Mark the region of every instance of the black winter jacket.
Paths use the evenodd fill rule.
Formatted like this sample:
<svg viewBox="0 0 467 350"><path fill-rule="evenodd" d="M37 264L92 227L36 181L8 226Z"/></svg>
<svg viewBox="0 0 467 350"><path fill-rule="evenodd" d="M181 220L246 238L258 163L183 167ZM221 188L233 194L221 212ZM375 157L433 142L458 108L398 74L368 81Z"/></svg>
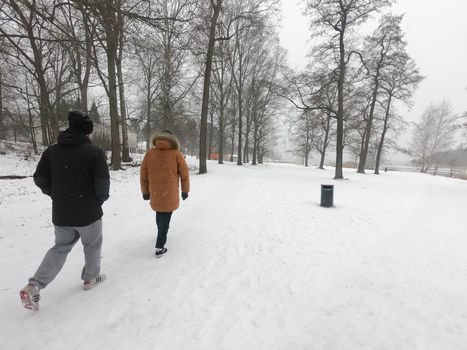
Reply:
<svg viewBox="0 0 467 350"><path fill-rule="evenodd" d="M80 227L89 225L102 217L103 213L101 206L109 197L109 172L104 151L92 144L89 138L70 127L59 134L58 143L51 146L44 151L34 174L34 182L43 192L52 198L52 220L55 225L60 226Z"/></svg>

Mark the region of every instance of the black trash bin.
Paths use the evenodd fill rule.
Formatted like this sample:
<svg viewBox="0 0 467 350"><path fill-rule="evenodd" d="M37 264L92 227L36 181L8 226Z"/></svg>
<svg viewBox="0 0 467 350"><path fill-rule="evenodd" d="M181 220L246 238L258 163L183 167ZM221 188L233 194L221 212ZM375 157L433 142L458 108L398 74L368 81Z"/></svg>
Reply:
<svg viewBox="0 0 467 350"><path fill-rule="evenodd" d="M333 207L333 195L334 185L323 185L322 183L321 188L321 204L320 202L321 207Z"/></svg>

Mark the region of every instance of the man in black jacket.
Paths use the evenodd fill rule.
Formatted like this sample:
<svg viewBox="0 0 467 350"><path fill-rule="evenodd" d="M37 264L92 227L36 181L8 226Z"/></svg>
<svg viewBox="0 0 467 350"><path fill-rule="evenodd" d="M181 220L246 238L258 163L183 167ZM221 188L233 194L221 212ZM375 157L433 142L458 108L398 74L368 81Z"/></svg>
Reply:
<svg viewBox="0 0 467 350"><path fill-rule="evenodd" d="M20 291L20 297L25 308L37 311L39 307L39 290L45 288L56 276L63 266L68 254L80 238L84 248L85 262L81 277L84 282L83 286L84 290L88 290L104 281L106 276L100 273L100 264L102 240L102 220L103 212L101 207L104 201L109 198L109 173L104 151L92 144L89 136L93 130L93 124L89 116L81 112L75 111L68 114L69 128L58 135L58 143L51 146L44 151L34 174L34 181L41 191L52 198L52 221L55 227L55 245L48 251L34 276L30 278L27 286Z"/></svg>

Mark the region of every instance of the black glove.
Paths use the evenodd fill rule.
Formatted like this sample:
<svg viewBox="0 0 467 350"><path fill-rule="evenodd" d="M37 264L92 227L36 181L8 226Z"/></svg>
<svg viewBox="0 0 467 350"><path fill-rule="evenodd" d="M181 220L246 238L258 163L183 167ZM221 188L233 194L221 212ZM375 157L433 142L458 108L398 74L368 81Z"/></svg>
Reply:
<svg viewBox="0 0 467 350"><path fill-rule="evenodd" d="M145 200L149 200L150 198L150 194L143 194L143 199Z"/></svg>
<svg viewBox="0 0 467 350"><path fill-rule="evenodd" d="M186 192L182 192L181 195L182 199L185 200L188 198L188 193Z"/></svg>

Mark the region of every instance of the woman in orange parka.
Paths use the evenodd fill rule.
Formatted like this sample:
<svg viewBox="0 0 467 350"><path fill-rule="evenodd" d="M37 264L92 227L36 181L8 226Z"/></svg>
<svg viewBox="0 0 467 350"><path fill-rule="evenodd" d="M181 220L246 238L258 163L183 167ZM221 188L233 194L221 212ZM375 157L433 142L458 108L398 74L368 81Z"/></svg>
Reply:
<svg viewBox="0 0 467 350"><path fill-rule="evenodd" d="M159 133L154 134L151 139L151 148L146 153L142 163L140 175L141 189L144 200L150 200L150 204L152 208L156 213L156 219L158 230L155 255L159 257L168 251L165 247L172 212L179 207L179 182L181 182L181 196L184 201L188 196L190 187L188 166L180 150L180 144L178 140L171 130L166 129Z"/></svg>

